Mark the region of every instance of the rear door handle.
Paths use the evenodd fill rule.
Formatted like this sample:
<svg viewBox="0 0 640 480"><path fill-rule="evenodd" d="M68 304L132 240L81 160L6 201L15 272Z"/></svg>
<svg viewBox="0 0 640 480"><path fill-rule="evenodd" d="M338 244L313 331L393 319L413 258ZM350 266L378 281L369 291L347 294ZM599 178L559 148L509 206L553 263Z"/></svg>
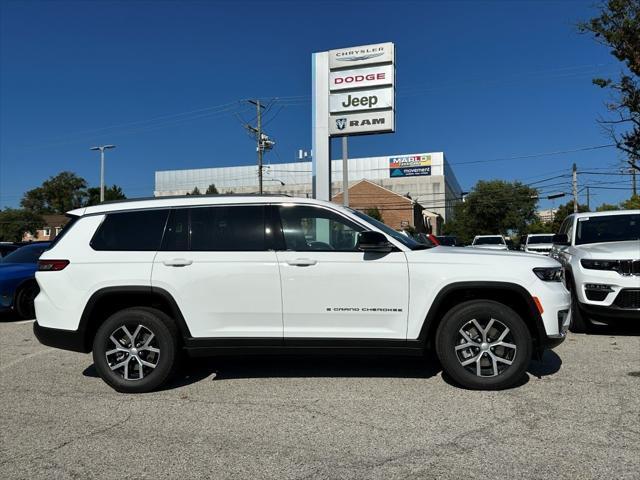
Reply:
<svg viewBox="0 0 640 480"><path fill-rule="evenodd" d="M188 266L192 264L194 262L191 260L184 259L179 258L168 260L163 261L164 266L181 267Z"/></svg>
<svg viewBox="0 0 640 480"><path fill-rule="evenodd" d="M298 266L302 267L311 266L317 264L317 260L306 258L300 258L292 260L288 260L285 262L289 265L294 266Z"/></svg>

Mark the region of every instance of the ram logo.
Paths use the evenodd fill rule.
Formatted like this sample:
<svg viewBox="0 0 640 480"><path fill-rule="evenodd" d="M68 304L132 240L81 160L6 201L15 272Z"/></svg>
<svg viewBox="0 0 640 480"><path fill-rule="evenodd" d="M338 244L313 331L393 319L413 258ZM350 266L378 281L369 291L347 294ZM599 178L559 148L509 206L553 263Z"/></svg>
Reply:
<svg viewBox="0 0 640 480"><path fill-rule="evenodd" d="M383 117L381 118L376 118L370 119L366 118L361 120L353 120L349 121L349 126L351 127L379 125L384 125L385 123L385 118Z"/></svg>
<svg viewBox="0 0 640 480"><path fill-rule="evenodd" d="M346 126L347 119L345 118L339 118L337 119L336 120L336 126L338 130L344 130L344 129Z"/></svg>

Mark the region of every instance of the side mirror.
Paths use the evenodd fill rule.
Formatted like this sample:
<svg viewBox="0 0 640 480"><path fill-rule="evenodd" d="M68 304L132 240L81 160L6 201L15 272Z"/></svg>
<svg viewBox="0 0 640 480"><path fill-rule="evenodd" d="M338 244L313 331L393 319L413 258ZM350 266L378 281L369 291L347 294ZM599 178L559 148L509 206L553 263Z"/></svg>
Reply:
<svg viewBox="0 0 640 480"><path fill-rule="evenodd" d="M391 252L393 248L392 244L388 241L386 236L379 232L373 231L365 231L359 233L356 247L360 250L366 252L373 252L386 253Z"/></svg>
<svg viewBox="0 0 640 480"><path fill-rule="evenodd" d="M569 246L570 242L567 234L555 234L553 237L553 243L554 245L565 246Z"/></svg>

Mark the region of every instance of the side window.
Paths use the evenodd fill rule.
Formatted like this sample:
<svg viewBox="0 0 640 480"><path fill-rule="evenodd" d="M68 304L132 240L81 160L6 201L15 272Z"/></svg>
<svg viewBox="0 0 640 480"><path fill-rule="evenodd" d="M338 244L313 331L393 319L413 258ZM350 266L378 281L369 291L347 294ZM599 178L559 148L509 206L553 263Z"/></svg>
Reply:
<svg viewBox="0 0 640 480"><path fill-rule="evenodd" d="M169 210L147 210L143 211L125 212L108 214L94 235L90 243L92 249L100 251L155 251L159 249Z"/></svg>
<svg viewBox="0 0 640 480"><path fill-rule="evenodd" d="M198 207L178 209L173 210L168 223L162 250L171 251L266 251L264 208L260 206L221 206L219 207Z"/></svg>
<svg viewBox="0 0 640 480"><path fill-rule="evenodd" d="M355 223L335 213L325 209L303 205L299 206L282 206L278 208L281 220L285 246L286 250L301 251L357 251L356 246L358 233L365 229Z"/></svg>

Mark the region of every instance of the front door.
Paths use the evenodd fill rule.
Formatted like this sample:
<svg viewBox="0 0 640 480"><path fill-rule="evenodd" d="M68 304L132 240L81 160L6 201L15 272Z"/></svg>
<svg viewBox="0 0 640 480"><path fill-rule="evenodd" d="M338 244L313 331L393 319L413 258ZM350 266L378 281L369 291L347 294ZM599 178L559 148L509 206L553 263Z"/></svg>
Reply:
<svg viewBox="0 0 640 480"><path fill-rule="evenodd" d="M283 244L277 253L277 257L281 275L284 333L285 338L327 338L406 339L408 296L408 271L405 253L398 251L382 254L365 253L356 249L357 234L365 228L338 212L325 207L306 205L284 205L275 207L281 219Z"/></svg>
<svg viewBox="0 0 640 480"><path fill-rule="evenodd" d="M177 302L193 337L272 337L282 338L283 332L279 270L275 252L267 248L271 240L271 230L265 223L265 207L258 205L235 205L180 208L172 210L166 229L162 246L154 261L151 286L166 289Z"/></svg>

